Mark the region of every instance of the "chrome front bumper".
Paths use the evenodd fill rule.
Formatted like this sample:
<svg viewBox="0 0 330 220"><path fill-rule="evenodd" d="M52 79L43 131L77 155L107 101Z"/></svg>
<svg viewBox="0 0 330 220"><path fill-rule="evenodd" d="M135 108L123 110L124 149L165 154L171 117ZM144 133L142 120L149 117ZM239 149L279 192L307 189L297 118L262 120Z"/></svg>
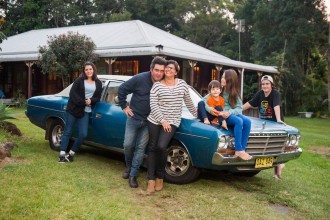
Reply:
<svg viewBox="0 0 330 220"><path fill-rule="evenodd" d="M237 170L256 170L254 167L256 159L257 158L261 158L274 157L275 159L273 165L274 167L274 165L287 162L291 160L299 158L302 153L302 149L298 148L296 151L292 152L285 153L279 154L258 155L252 155L253 159L246 161L241 160L243 159L237 158L233 158L232 156L228 157L229 156L224 156L216 152L213 154L212 163L213 165L220 166L231 166L236 167Z"/></svg>

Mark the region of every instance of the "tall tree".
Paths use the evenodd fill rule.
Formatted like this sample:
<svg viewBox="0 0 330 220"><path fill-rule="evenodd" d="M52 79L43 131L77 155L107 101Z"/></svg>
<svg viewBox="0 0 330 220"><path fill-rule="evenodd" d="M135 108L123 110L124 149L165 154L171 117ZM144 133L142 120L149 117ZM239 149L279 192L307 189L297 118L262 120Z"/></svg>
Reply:
<svg viewBox="0 0 330 220"><path fill-rule="evenodd" d="M86 61L93 61L96 59L96 55L94 52L96 46L92 40L86 36L77 33L69 32L66 34L62 34L58 36L50 36L48 41L48 45L39 47L39 51L40 55L38 60L44 74L49 73L54 73L62 79L64 89L70 82L72 73L80 70L83 65Z"/></svg>
<svg viewBox="0 0 330 220"><path fill-rule="evenodd" d="M70 8L72 4L70 0L49 0L48 4L47 5L47 14L49 23L49 27L63 27L68 26L71 19L72 19L70 15Z"/></svg>
<svg viewBox="0 0 330 220"><path fill-rule="evenodd" d="M5 34L1 31L2 29L2 27L5 22L4 16L3 18L1 14L0 16L0 43L2 43L2 41L6 38ZM1 52L1 47L0 50Z"/></svg>
<svg viewBox="0 0 330 220"><path fill-rule="evenodd" d="M282 86L282 93L285 104L286 114L294 114L300 110L317 110L312 106L320 106L322 102L310 104L306 98L320 92L318 89L310 90L306 88L313 87L313 81L308 79L317 79L316 74L318 73L312 65L313 53L324 50L326 25L322 11L325 3L321 0L304 1L296 0L271 0L273 1L264 0L258 1L256 0L247 1L238 12L242 16L246 16L249 24L251 20L251 26L249 25L250 36L253 41L253 45L251 48L250 55L255 62L271 65L276 65L280 67ZM314 65L321 67L322 62L314 63ZM281 61L277 63L267 63L270 61ZM319 77L319 79L324 81L324 77ZM311 100L317 102L316 98ZM280 56L280 60L276 59ZM323 96L322 99L327 98Z"/></svg>
<svg viewBox="0 0 330 220"><path fill-rule="evenodd" d="M130 20L132 15L131 16L131 12L127 11L126 8L126 4L125 0L95 0L94 2L96 9L97 16L95 16L96 22L99 23L115 21Z"/></svg>
<svg viewBox="0 0 330 220"><path fill-rule="evenodd" d="M176 8L176 0L126 0L126 8L132 15L132 19L138 19L157 27L161 29L166 30L172 32L180 27L179 26L172 11Z"/></svg>
<svg viewBox="0 0 330 220"><path fill-rule="evenodd" d="M42 0L38 1L34 0L19 0L15 1L8 1L4 2L5 7L4 8L4 15L6 22L4 25L4 33L9 36L31 30L36 29L45 28L50 27L47 25L48 19L46 12L47 5L49 0Z"/></svg>
<svg viewBox="0 0 330 220"><path fill-rule="evenodd" d="M86 0L72 0L70 6L69 8L68 6L68 18L69 16L68 26L72 26L86 24L91 24L95 23L95 16L96 8L93 2L94 1Z"/></svg>
<svg viewBox="0 0 330 220"><path fill-rule="evenodd" d="M233 14L233 10L235 10L235 4L228 0L176 0L176 7L174 10L174 14L179 24L179 29L174 34L214 51L234 59L238 57L238 43L234 21L232 18Z"/></svg>

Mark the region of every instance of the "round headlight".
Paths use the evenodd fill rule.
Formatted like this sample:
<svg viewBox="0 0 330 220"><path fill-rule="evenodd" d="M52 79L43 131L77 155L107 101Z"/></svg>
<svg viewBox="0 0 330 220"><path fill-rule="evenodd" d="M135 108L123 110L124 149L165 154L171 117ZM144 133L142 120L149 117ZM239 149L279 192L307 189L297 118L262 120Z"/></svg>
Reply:
<svg viewBox="0 0 330 220"><path fill-rule="evenodd" d="M219 139L218 149L226 149L227 147L227 138L225 136L221 136Z"/></svg>
<svg viewBox="0 0 330 220"><path fill-rule="evenodd" d="M298 139L296 135L291 135L290 140L290 145L296 145L298 141Z"/></svg>

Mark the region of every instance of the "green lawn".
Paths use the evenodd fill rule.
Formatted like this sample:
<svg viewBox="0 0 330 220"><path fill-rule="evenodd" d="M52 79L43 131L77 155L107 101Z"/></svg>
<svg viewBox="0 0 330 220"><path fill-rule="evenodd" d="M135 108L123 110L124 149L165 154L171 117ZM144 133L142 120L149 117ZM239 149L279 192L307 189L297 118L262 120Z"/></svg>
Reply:
<svg viewBox="0 0 330 220"><path fill-rule="evenodd" d="M84 148L76 157L75 162L68 164L57 164L58 153L49 149L48 142L44 140L44 131L31 124L25 116L23 110L15 110L18 120L10 120L23 131L24 137L11 137L2 130L0 134L0 142L11 139L19 145L12 153L17 162L0 167L0 219L129 219L329 219L330 201L330 171L329 156L314 153L318 148L322 148L324 153L330 146L330 120L293 118L286 118L286 123L298 127L301 132L302 138L300 144L304 151L299 159L287 163L283 173L283 180L275 181L272 176L273 169L263 171L253 178L237 177L226 173L204 172L199 180L187 185L177 185L165 183L164 191L150 195L146 194L146 170L142 168L139 178L140 187L136 189L129 188L126 180L121 179L121 173L124 167L123 157L98 150Z"/></svg>

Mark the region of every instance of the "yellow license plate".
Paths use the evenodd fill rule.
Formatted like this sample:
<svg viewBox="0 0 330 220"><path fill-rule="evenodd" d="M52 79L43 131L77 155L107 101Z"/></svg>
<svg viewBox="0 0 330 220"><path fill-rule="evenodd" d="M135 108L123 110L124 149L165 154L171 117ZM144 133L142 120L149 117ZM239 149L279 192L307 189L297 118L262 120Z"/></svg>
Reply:
<svg viewBox="0 0 330 220"><path fill-rule="evenodd" d="M272 166L274 161L274 157L267 157L265 158L258 158L256 159L255 168L261 168L270 167Z"/></svg>

